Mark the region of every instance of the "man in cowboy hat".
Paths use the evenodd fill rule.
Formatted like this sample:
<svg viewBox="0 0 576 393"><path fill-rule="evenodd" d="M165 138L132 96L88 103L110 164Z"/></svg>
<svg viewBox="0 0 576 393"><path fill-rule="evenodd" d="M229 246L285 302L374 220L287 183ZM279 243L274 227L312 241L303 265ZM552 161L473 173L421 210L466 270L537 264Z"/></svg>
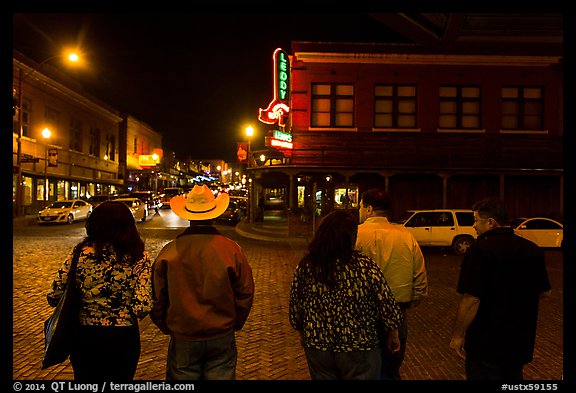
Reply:
<svg viewBox="0 0 576 393"><path fill-rule="evenodd" d="M224 193L215 198L212 192L206 185L196 186L185 196L176 196L171 199L170 207L175 214L190 221L190 227L163 248L155 260L153 270L154 307L150 315L152 320L161 331L171 336L167 356L166 379L174 380L235 379L237 355L235 332L242 328L247 319L253 303L254 286L251 268L240 246L235 242L219 233L213 225L213 220L225 211L229 203L229 196Z"/></svg>

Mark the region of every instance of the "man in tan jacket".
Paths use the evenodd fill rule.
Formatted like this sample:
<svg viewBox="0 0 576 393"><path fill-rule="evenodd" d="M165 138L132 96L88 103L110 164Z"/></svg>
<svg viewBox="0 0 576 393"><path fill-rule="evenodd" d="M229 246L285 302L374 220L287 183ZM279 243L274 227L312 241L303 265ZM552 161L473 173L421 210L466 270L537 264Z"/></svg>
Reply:
<svg viewBox="0 0 576 393"><path fill-rule="evenodd" d="M381 379L401 380L400 369L404 358L408 331L406 316L406 310L419 304L428 293L427 274L423 254L417 242L411 233L401 226L390 223L387 218L390 208L390 201L389 196L386 192L376 189L366 191L362 194L359 206L359 220L358 233L356 247L362 254L374 260L381 269L394 296L401 309L403 321L398 329L401 346L399 351L394 353L387 350L386 346L382 344L382 372ZM385 337L380 341L385 342Z"/></svg>

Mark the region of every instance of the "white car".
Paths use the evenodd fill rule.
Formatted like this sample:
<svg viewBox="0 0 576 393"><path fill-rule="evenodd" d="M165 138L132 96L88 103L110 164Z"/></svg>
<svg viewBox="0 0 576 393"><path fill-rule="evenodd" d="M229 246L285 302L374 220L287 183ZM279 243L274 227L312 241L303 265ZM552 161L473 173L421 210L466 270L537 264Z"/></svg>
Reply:
<svg viewBox="0 0 576 393"><path fill-rule="evenodd" d="M473 227L474 221L473 211L468 209L435 209L431 210L410 210L405 212L398 222L414 235L415 239L421 247L451 247L456 254L463 255L476 239L477 235Z"/></svg>
<svg viewBox="0 0 576 393"><path fill-rule="evenodd" d="M126 204L130 209L133 215L135 220L138 221L145 222L148 216L148 207L146 203L138 198L130 198L127 197L123 198L117 198L112 201L117 202L122 202Z"/></svg>
<svg viewBox="0 0 576 393"><path fill-rule="evenodd" d="M563 238L563 224L555 220L542 217L536 217L532 218L518 218L510 221L511 226L516 234L533 242L539 246L545 248L557 248L562 246Z"/></svg>
<svg viewBox="0 0 576 393"><path fill-rule="evenodd" d="M75 221L80 220L86 220L92 212L93 206L88 202L78 199L74 199L72 200L63 200L55 202L48 206L38 212L37 219L37 224L52 223L66 223L71 224Z"/></svg>

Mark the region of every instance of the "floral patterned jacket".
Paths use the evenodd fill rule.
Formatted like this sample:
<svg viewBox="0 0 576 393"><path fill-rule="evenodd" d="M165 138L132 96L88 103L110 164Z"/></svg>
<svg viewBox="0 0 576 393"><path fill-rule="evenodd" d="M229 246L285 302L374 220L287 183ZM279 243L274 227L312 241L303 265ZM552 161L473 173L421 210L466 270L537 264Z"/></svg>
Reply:
<svg viewBox="0 0 576 393"><path fill-rule="evenodd" d="M101 261L97 261L95 250L91 243L83 246L78 261L76 271L76 286L80 289L81 297L80 324L85 325L110 326L134 326L138 319L142 319L150 312L152 305L151 262L148 254L145 250L143 257L133 265L128 264L127 256L119 262L112 246L107 244L103 249ZM68 280L68 274L73 256L72 250L57 273L50 291L47 295L48 304L55 307L63 294Z"/></svg>

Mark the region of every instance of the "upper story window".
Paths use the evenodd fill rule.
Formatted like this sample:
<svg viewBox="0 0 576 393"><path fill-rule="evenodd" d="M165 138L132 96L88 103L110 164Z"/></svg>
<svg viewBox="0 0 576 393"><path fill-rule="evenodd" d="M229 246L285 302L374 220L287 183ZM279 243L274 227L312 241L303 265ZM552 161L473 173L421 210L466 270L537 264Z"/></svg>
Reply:
<svg viewBox="0 0 576 393"><path fill-rule="evenodd" d="M417 123L417 90L415 85L377 85L375 91L374 128L415 128Z"/></svg>
<svg viewBox="0 0 576 393"><path fill-rule="evenodd" d="M311 127L354 127L354 85L350 84L330 84L312 83L312 90L311 115Z"/></svg>
<svg viewBox="0 0 576 393"><path fill-rule="evenodd" d="M502 111L501 128L505 130L544 130L544 107L543 88L530 86L506 86L501 88L502 96Z"/></svg>
<svg viewBox="0 0 576 393"><path fill-rule="evenodd" d="M137 154L138 150L137 149L137 145L138 141L137 137L134 137L133 140L133 154Z"/></svg>
<svg viewBox="0 0 576 393"><path fill-rule="evenodd" d="M22 101L22 118L21 116L22 122L22 136L28 137L32 136L30 134L30 119L31 105L30 101L26 98L23 98Z"/></svg>
<svg viewBox="0 0 576 393"><path fill-rule="evenodd" d="M481 89L477 86L441 86L439 92L439 100L440 104L439 113L439 128L444 129L479 129L482 127L481 122L482 113L481 112Z"/></svg>
<svg viewBox="0 0 576 393"><path fill-rule="evenodd" d="M89 140L89 154L93 156L99 157L100 153L100 130L97 128L90 127Z"/></svg>
<svg viewBox="0 0 576 393"><path fill-rule="evenodd" d="M115 136L112 134L108 134L106 138L106 153L107 159L112 160L110 161L115 161L116 148L115 143Z"/></svg>
<svg viewBox="0 0 576 393"><path fill-rule="evenodd" d="M82 123L79 119L72 118L70 121L70 149L75 151L82 152Z"/></svg>

